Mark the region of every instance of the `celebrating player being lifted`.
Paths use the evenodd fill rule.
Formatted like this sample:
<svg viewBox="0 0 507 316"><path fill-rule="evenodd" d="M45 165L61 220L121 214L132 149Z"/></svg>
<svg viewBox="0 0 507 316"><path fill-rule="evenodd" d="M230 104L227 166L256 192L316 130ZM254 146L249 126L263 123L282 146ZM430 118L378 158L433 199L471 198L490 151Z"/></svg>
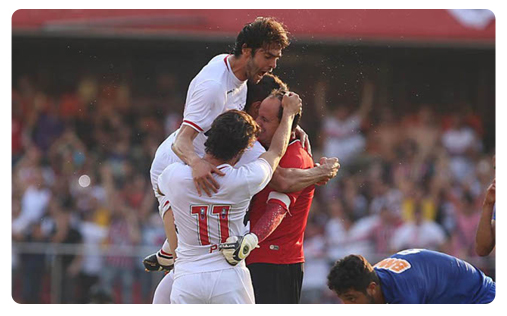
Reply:
<svg viewBox="0 0 507 316"><path fill-rule="evenodd" d="M172 245L166 241L160 251L147 257L143 262L148 271L170 270L174 262L173 257L174 250L177 246L177 240L173 224L174 220L171 212L167 212L170 208L170 201L157 192L158 175L172 162L184 162L191 167L196 190L200 195L203 191L209 196L218 190L218 183L211 173L223 176L222 172L201 158L204 154L204 145L206 134L215 118L228 109L242 109L246 102L248 81L250 86L256 83L275 68L277 60L281 57L281 52L289 43L286 30L283 25L271 18L258 18L253 22L246 25L238 35L233 55L221 54L212 59L191 82L187 95L183 123L180 129L171 134L158 148L150 171L152 186L159 203L159 211L163 220L167 237L172 240ZM324 170L320 168L316 170L307 170L303 173L289 170L278 170L270 184L282 190L298 190L298 182L308 185L317 181ZM257 144L249 156L251 161L259 156L265 150ZM298 128L300 137L306 148L310 148L305 133ZM332 176L336 175L336 167Z"/></svg>
<svg viewBox="0 0 507 316"><path fill-rule="evenodd" d="M301 102L297 94L290 94L283 97L283 115L281 123L274 136L269 150L254 161L237 168L233 168L247 147L252 146L259 131L259 127L249 115L242 111L232 110L223 113L214 121L205 144L205 160L224 173L224 177L214 176L220 185L220 190L211 197L196 194L191 167L180 163L171 164L160 175L158 183L160 193L171 201L171 206L178 229L178 245L171 299L171 303L254 303L254 294L250 274L243 261L234 267L228 264L218 249L219 244L226 241L230 235L243 236L246 232L243 220L252 197L267 185L287 147L294 117L300 112ZM247 255L256 245L255 240L247 240L250 244L242 255Z"/></svg>
<svg viewBox="0 0 507 316"><path fill-rule="evenodd" d="M421 249L410 249L399 252L388 258L381 261L372 267L363 256L355 255L350 255L336 262L328 276L328 287L336 293L344 303L349 304L373 303L406 304L456 304L491 303L495 297L495 283L481 271L463 260L438 252Z"/></svg>

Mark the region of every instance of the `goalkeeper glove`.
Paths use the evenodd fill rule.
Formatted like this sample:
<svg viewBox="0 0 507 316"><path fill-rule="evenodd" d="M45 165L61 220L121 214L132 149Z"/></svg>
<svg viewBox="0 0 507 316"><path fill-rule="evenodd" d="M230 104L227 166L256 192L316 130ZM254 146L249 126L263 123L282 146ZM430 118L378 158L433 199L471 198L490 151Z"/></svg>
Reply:
<svg viewBox="0 0 507 316"><path fill-rule="evenodd" d="M246 258L254 248L258 248L258 238L254 233L249 233L244 236L232 236L227 239L225 243L221 243L219 246L220 250L229 264L235 266L242 260Z"/></svg>

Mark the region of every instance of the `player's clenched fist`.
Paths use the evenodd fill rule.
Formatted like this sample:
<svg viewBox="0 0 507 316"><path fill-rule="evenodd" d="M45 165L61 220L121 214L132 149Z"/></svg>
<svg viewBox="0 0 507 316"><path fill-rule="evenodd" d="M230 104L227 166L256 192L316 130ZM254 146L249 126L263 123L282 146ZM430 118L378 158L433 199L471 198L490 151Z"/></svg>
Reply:
<svg viewBox="0 0 507 316"><path fill-rule="evenodd" d="M258 247L258 239L256 235L252 233L249 233L244 236L232 236L227 239L225 243L221 243L219 246L220 251L221 251L228 263L234 266L247 257L253 249Z"/></svg>
<svg viewBox="0 0 507 316"><path fill-rule="evenodd" d="M283 96L282 103L283 111L289 115L295 115L299 113L300 113L302 105L302 101L297 93L289 92Z"/></svg>

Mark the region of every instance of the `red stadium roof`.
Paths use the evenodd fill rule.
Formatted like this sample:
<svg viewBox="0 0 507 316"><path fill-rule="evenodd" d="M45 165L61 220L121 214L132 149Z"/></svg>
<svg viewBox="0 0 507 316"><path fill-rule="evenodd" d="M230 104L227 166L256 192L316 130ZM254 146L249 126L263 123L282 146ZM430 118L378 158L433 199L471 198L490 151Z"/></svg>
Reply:
<svg viewBox="0 0 507 316"><path fill-rule="evenodd" d="M169 36L181 36L194 35L201 36L226 35L235 36L244 25L258 16L274 16L286 24L293 35L299 40L348 40L437 42L495 44L495 18L492 12L487 10L333 10L320 10L296 9L286 10L240 9L222 10L187 9L181 10L66 10L30 10L17 10L12 17L13 34L30 33L40 35L44 34L127 35L147 34Z"/></svg>

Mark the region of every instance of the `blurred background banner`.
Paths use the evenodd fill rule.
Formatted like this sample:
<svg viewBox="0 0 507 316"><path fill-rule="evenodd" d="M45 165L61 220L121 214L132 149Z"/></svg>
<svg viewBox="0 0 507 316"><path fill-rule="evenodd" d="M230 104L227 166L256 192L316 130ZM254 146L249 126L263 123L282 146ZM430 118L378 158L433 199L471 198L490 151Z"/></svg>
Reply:
<svg viewBox="0 0 507 316"><path fill-rule="evenodd" d="M485 192L494 177L495 129L495 16L490 10L251 10L17 10L12 17L12 297L18 303L151 303L154 289L163 275L145 273L140 260L162 245L165 235L149 179L149 170L157 146L181 124L188 83L214 55L231 51L238 31L258 16L273 16L288 26L293 38L274 72L302 97L305 108L301 125L310 136L315 162L322 156L339 156L342 170L330 184L317 188L305 235L305 270L302 303L334 303L339 301L326 287L326 276L333 261L350 253L362 254L372 263L399 250L412 247L440 250L473 263L491 277L495 278L495 253L479 258L474 252L474 240Z"/></svg>
<svg viewBox="0 0 507 316"><path fill-rule="evenodd" d="M313 40L317 39L335 41L358 39L375 42L396 41L410 41L430 43L438 42L453 43L493 44L495 37L495 16L490 10L356 10L263 10L259 9L245 10L234 9L228 10L147 10L20 10L14 13L12 20L14 33L29 33L41 35L143 35L174 36L178 37L193 36L235 36L244 25L258 16L275 16L286 23L292 34L300 40Z"/></svg>

